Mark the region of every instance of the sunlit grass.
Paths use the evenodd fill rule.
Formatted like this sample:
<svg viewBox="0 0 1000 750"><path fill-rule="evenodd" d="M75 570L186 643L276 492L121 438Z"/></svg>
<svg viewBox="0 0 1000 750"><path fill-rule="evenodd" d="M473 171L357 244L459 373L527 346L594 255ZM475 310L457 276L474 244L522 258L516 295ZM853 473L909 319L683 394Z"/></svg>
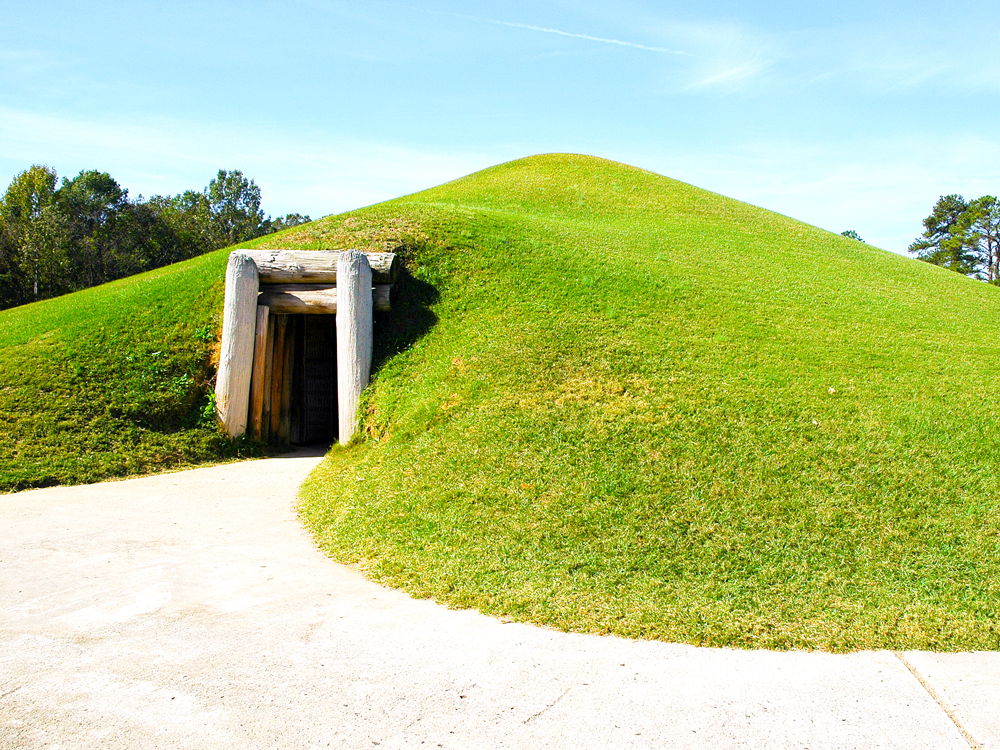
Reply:
<svg viewBox="0 0 1000 750"><path fill-rule="evenodd" d="M406 245L414 278L436 288L435 325L408 350L389 354L365 397L364 442L333 452L304 487L302 513L322 546L340 560L360 564L373 579L456 606L581 631L740 647L993 649L999 646L998 424L993 399L1000 382L999 290L641 170L586 157L548 156L513 162L417 195L311 225L296 237L303 244Z"/></svg>
<svg viewBox="0 0 1000 750"><path fill-rule="evenodd" d="M455 606L581 631L739 647L994 649L1000 647L1000 506L996 396L1000 382L1000 300L997 289L642 170L587 157L554 155L505 164L436 189L257 240L256 246L403 249L408 269L392 314L376 322L377 370L363 402L363 440L333 451L303 488L302 515L324 549L382 582ZM211 418L212 353L221 309L226 250L175 266L0 314L0 491L47 484L80 482L217 460L249 449L223 439Z"/></svg>
<svg viewBox="0 0 1000 750"><path fill-rule="evenodd" d="M71 484L179 467L253 452L251 446L225 439L216 426L210 396L214 371L211 357L218 326L227 251L221 251L183 263L58 298L0 312L0 492L57 484Z"/></svg>

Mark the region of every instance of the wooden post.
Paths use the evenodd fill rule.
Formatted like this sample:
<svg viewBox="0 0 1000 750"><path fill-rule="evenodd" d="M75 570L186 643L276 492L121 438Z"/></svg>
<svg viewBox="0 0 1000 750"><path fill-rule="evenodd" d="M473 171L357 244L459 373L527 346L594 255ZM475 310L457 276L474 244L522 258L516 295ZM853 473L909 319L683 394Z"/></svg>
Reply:
<svg viewBox="0 0 1000 750"><path fill-rule="evenodd" d="M337 340L337 368L339 412L339 442L347 443L355 432L358 399L369 381L373 343L372 277L368 259L365 254L357 251L348 251L339 255L337 267L337 309L336 318Z"/></svg>
<svg viewBox="0 0 1000 750"><path fill-rule="evenodd" d="M285 342L287 327L287 316L283 315L275 316L273 349L270 388L270 404L269 437L270 442L275 443L280 441L281 408L284 368Z"/></svg>
<svg viewBox="0 0 1000 750"><path fill-rule="evenodd" d="M229 257L227 266L220 359L215 393L217 414L228 434L233 437L243 434L246 430L253 353L259 276L256 264L248 255L234 251Z"/></svg>
<svg viewBox="0 0 1000 750"><path fill-rule="evenodd" d="M271 403L271 384L273 376L274 350L276 323L277 317L272 311L268 317L264 372L263 389L263 407L261 423L261 435L260 439L264 442L269 442L271 434L270 427Z"/></svg>
<svg viewBox="0 0 1000 750"><path fill-rule="evenodd" d="M296 332L299 318L286 316L287 323L284 339L283 367L282 378L278 444L284 449L291 445L291 405L293 385Z"/></svg>
<svg viewBox="0 0 1000 750"><path fill-rule="evenodd" d="M253 363L251 381L249 424L251 436L257 440L263 440L262 425L264 409L264 396L266 381L267 336L268 330L269 308L265 305L258 305L257 309Z"/></svg>

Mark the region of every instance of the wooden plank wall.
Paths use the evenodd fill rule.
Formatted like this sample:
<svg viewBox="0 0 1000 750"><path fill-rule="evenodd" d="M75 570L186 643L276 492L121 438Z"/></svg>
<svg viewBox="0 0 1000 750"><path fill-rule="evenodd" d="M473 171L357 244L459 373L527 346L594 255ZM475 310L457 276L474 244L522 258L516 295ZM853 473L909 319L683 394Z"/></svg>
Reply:
<svg viewBox="0 0 1000 750"><path fill-rule="evenodd" d="M301 356L303 322L300 316L270 314L266 306L260 306L251 387L250 425L252 437L280 448L286 448L300 439L298 427L300 420L294 412L293 394L296 390L296 380L301 389L301 367L296 365Z"/></svg>

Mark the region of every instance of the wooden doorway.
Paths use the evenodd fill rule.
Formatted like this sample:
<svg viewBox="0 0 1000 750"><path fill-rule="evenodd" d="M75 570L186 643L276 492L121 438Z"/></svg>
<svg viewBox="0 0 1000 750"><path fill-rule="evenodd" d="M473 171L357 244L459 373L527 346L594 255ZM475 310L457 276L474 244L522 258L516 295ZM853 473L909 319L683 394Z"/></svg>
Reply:
<svg viewBox="0 0 1000 750"><path fill-rule="evenodd" d="M349 440L357 428L356 417L360 394L368 383L372 358L374 312L390 310L391 291L400 269L394 253L286 250L233 250L227 263L223 324L215 391L217 412L222 425L232 438L248 432L252 438L281 447L315 441Z"/></svg>
<svg viewBox="0 0 1000 750"><path fill-rule="evenodd" d="M338 438L338 417L336 315L268 314L266 324L266 353L254 380L260 377L260 385L251 389L251 436L278 447L336 442Z"/></svg>
<svg viewBox="0 0 1000 750"><path fill-rule="evenodd" d="M293 419L291 429L291 442L301 444L332 443L338 440L337 369L336 346L336 323L334 315L301 315L296 326L297 331L295 392L292 397Z"/></svg>

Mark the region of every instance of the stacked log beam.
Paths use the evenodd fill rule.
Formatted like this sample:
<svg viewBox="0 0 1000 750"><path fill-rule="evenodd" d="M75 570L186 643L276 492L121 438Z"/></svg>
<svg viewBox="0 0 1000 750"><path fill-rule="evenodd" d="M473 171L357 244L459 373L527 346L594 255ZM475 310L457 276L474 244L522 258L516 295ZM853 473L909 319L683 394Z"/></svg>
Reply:
<svg viewBox="0 0 1000 750"><path fill-rule="evenodd" d="M258 306L268 306L275 314L337 314L337 287L326 284L268 284L262 285L258 298ZM388 312L391 308L391 296L392 284L377 284L372 288L373 310L377 312Z"/></svg>
<svg viewBox="0 0 1000 750"><path fill-rule="evenodd" d="M332 252L277 249L279 250L246 250L240 251L252 259L257 266L261 283L276 284L292 284L325 283L335 285L337 280L339 258L346 253L360 253L356 249L342 252ZM392 284L397 281L400 268L398 257L395 253L366 253L371 271L373 282L377 284Z"/></svg>

